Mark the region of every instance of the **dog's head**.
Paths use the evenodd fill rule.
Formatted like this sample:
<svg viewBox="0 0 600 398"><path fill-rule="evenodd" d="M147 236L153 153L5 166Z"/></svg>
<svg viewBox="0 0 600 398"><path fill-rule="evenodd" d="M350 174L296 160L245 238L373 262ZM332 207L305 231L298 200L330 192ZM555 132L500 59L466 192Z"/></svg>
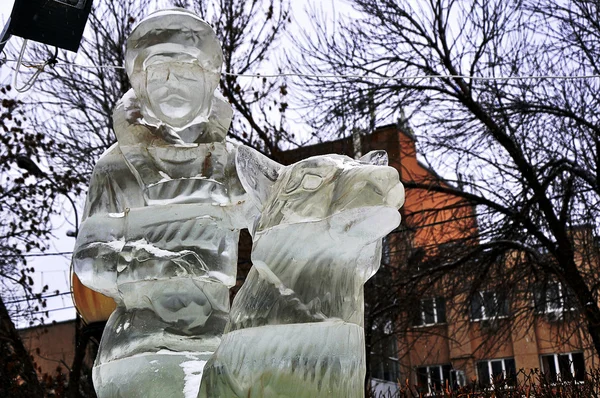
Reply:
<svg viewBox="0 0 600 398"><path fill-rule="evenodd" d="M328 155L311 157L289 166L282 166L249 147L240 147L237 154L236 165L240 180L249 195L257 204L262 215L255 231L259 232L278 225L320 221L328 219L332 222L331 229L339 228L350 234L355 233L382 236L397 226L400 220L398 209L404 202L404 190L396 170L387 166L387 154L383 151L373 151L357 160L341 155Z"/></svg>

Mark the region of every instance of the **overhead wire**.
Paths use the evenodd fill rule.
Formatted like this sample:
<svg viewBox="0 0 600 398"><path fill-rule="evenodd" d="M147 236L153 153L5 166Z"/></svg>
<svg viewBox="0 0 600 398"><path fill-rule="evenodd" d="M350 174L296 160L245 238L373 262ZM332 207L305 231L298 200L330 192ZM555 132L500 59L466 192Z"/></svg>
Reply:
<svg viewBox="0 0 600 398"><path fill-rule="evenodd" d="M57 62L58 49L56 46L54 55L43 63L39 64L24 65L24 66L33 68L37 68L37 70L22 87L18 87L18 77L22 63L22 61L28 40L24 39L17 61L17 65L14 72L13 79L13 86L17 92L24 93L30 90L33 86L41 74L48 65L55 65Z"/></svg>
<svg viewBox="0 0 600 398"><path fill-rule="evenodd" d="M33 67L37 67L38 69L31 78L27 81L23 87L18 87L18 77L20 69L22 64L22 60L26 47L28 41L29 40L25 39L22 44L14 74L13 75L13 85L17 92L23 93L31 89L33 85L45 67L45 63L40 66L30 66Z"/></svg>
<svg viewBox="0 0 600 398"><path fill-rule="evenodd" d="M75 309L75 306L68 306L64 307L61 307L57 308L31 312L27 311L26 313L18 314L14 314L11 316L16 317L25 317L32 314L43 314L51 312L64 310L71 309Z"/></svg>
<svg viewBox="0 0 600 398"><path fill-rule="evenodd" d="M353 79L376 80L414 80L437 79L460 79L476 81L496 81L519 80L575 80L600 78L599 74L583 75L541 75L519 76L477 76L445 74L429 75L389 76L347 74L340 75L334 74L281 73L268 74L254 73L256 74L222 72L221 75L246 78L268 78L291 77L319 78L326 79ZM52 58L48 61L42 62L22 61L21 56L17 60L11 59L4 60L4 62L17 62L19 66L22 64L27 67L38 68L42 71L48 64L52 63L54 67L76 67L86 69L124 69L124 66L116 65L88 65L69 62L59 62Z"/></svg>
<svg viewBox="0 0 600 398"><path fill-rule="evenodd" d="M17 299L9 301L4 302L4 304L13 304L28 301L42 299L49 298L58 297L66 295L70 295L72 293L69 291L67 292L63 292L55 293L47 295L43 295L38 297L33 296L24 298Z"/></svg>
<svg viewBox="0 0 600 398"><path fill-rule="evenodd" d="M72 251L68 251L66 252L59 252L37 253L15 254L4 254L0 255L0 258L5 258L24 257L36 257L53 256L57 256L70 255L74 253Z"/></svg>

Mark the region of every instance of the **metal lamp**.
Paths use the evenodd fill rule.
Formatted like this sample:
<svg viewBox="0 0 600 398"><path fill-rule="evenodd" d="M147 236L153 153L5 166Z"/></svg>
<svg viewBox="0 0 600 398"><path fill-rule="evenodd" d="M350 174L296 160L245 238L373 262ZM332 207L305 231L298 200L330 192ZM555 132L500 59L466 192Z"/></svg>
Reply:
<svg viewBox="0 0 600 398"><path fill-rule="evenodd" d="M93 0L16 0L7 27L3 33L1 41L5 42L13 35L21 37L53 46L75 52L78 50L85 26L90 13ZM0 44L0 51L4 45Z"/></svg>

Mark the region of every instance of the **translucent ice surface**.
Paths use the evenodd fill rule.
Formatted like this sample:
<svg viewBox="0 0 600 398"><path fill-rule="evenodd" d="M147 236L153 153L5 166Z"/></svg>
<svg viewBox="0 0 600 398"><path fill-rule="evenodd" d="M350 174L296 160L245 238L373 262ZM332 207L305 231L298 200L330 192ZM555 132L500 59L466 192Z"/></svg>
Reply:
<svg viewBox="0 0 600 398"><path fill-rule="evenodd" d="M125 60L125 66L133 88L142 104L141 111L147 122L157 125L164 123L177 130L183 130L191 125L206 121L211 105L211 99L219 81L223 58L220 44L210 26L192 13L182 9L174 9L155 12L136 27L128 39Z"/></svg>
<svg viewBox="0 0 600 398"><path fill-rule="evenodd" d="M240 179L249 196L257 203L261 213L255 225L252 259L253 267L232 305L229 322L221 344L205 367L199 397L362 397L365 372L363 316L364 307L363 284L379 269L382 238L400 224L399 209L404 199L404 192L396 170L386 166L387 157L383 151L371 152L358 161L339 155L318 156L284 167L267 159L252 149L239 147L236 162Z"/></svg>
<svg viewBox="0 0 600 398"><path fill-rule="evenodd" d="M238 229L247 227L247 220L252 220L253 205L248 201L235 169L236 147L224 141L232 116L232 108L215 89L218 83L222 59L221 48L211 28L195 15L181 9L157 12L143 20L133 31L127 44L126 65L133 89L126 93L114 111L113 120L118 142L101 157L95 167L89 189L82 223L73 256L74 270L85 285L115 299L117 307L106 325L94 369L94 383L99 397L188 397L197 395L203 366L218 346L228 319L229 307L229 289L236 281Z"/></svg>
<svg viewBox="0 0 600 398"><path fill-rule="evenodd" d="M189 11L178 9L153 13L134 29L127 43L126 68L132 87L115 108L113 119L117 142L99 160L93 172L82 223L73 256L73 267L80 280L87 286L115 299L117 306L106 326L93 372L94 384L99 397L278 397L362 397L365 366L363 319L363 284L379 267L382 238L399 224L404 193L396 171L388 166L384 151L371 152L357 161L340 155L318 156L284 167L243 146L237 147L224 141L233 115L230 104L216 91L223 59L221 48L210 26ZM253 233L253 267L229 311L229 289L236 281L238 230L250 226Z"/></svg>

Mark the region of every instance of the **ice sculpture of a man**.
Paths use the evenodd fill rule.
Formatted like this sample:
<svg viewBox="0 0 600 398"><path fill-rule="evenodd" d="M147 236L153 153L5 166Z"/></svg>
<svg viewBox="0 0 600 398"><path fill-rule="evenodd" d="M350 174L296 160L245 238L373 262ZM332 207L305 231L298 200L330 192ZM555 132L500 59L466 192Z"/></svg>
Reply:
<svg viewBox="0 0 600 398"><path fill-rule="evenodd" d="M398 209L404 202L404 192L397 170L387 166L387 156L384 151L373 151L358 160L339 155L315 156L286 167L274 162L248 147L239 147L236 161L239 177L245 189L262 211L254 226L252 257L253 267L233 303L226 332L218 349L205 367L199 397L277 398L282 397L306 398L327 397L359 398L364 396L365 361L363 284L378 270L380 263L382 238L399 225L400 219Z"/></svg>
<svg viewBox="0 0 600 398"><path fill-rule="evenodd" d="M73 261L76 273L85 285L115 299L117 308L107 323L94 369L94 384L100 397L163 397L194 396L198 393L202 367L218 346L229 313L229 288L235 284L239 229L246 227L247 212L251 210L235 171L235 148L224 141L232 116L232 108L215 90L221 77L222 49L209 25L188 11L178 9L157 12L144 19L133 31L127 43L126 70L133 88L122 99L114 111L114 128L118 142L104 153L95 167L87 198L84 219L76 245Z"/></svg>

